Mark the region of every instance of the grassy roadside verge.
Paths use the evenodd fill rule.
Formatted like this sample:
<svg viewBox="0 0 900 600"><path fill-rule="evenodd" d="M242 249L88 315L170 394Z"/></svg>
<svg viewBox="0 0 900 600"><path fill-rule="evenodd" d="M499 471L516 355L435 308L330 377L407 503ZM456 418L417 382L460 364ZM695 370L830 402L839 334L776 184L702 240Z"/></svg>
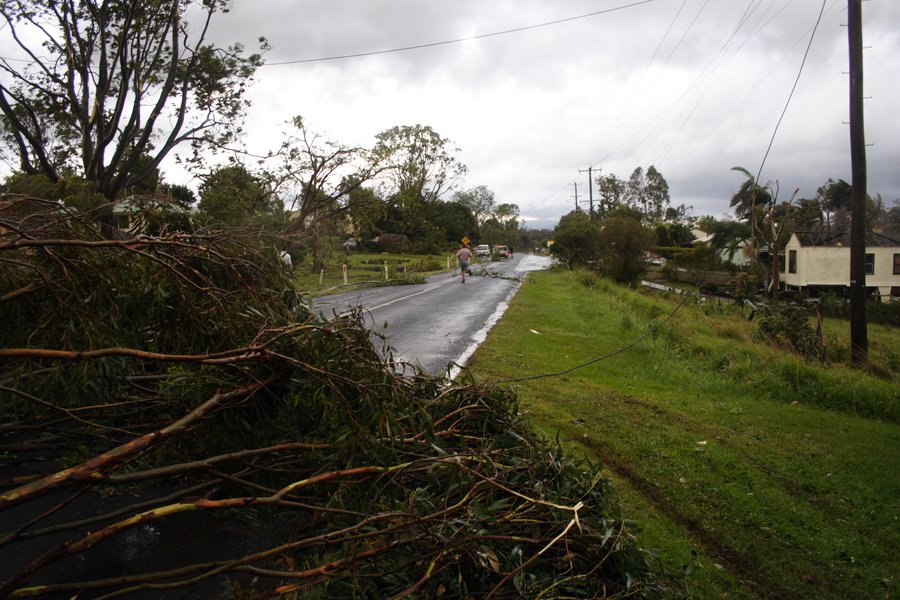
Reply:
<svg viewBox="0 0 900 600"><path fill-rule="evenodd" d="M447 270L447 256L439 255L412 255L369 253L352 253L339 260L333 260L326 265L323 272L314 271L307 265L298 265L295 269L295 278L301 288L313 296L349 290L364 284L384 285L427 275ZM347 266L347 285L344 284L343 265ZM387 263L388 279L385 279L385 263ZM451 266L455 267L455 257Z"/></svg>
<svg viewBox="0 0 900 600"><path fill-rule="evenodd" d="M687 304L663 327L626 352L565 375L515 384L523 407L549 436L559 435L604 464L616 479L624 510L642 527L638 535L642 545L657 554L680 596L889 597L897 594L896 556L900 549L900 469L897 376L891 381L841 366L818 368L752 338L753 326L731 307ZM474 357L471 370L480 378L499 380L558 371L621 347L662 321L677 301L626 290L585 274L555 271L531 274L504 317ZM872 325L869 332L874 361L888 374L900 354L896 331ZM828 324L828 341L834 348L847 343L834 324Z"/></svg>

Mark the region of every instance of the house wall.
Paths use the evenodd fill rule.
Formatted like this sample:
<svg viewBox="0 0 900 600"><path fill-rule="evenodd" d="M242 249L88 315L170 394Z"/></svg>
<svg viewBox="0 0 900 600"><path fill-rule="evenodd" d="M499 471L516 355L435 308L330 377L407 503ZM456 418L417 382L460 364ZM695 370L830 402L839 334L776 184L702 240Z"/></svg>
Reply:
<svg viewBox="0 0 900 600"><path fill-rule="evenodd" d="M751 262L749 256L744 252L745 244L741 244L732 255L728 250L724 249L719 252L719 257L723 263L730 263L738 267L747 267Z"/></svg>
<svg viewBox="0 0 900 600"><path fill-rule="evenodd" d="M785 248L786 267L781 279L784 284L796 287L805 287L811 285L850 285L850 249L846 247L802 247L793 236ZM893 256L900 252L900 247L871 247L866 249L866 254L874 254L874 273L866 275L866 287L900 287L900 275L893 275ZM797 250L797 273L789 273L787 266L791 250Z"/></svg>

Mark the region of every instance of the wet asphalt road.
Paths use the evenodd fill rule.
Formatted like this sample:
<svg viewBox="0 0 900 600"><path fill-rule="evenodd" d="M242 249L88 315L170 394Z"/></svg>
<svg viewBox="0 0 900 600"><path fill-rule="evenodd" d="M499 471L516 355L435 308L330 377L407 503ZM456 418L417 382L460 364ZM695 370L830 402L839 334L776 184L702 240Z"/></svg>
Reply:
<svg viewBox="0 0 900 600"><path fill-rule="evenodd" d="M496 261L485 260L472 266L473 274L462 284L457 271L433 275L423 284L374 288L316 298L313 305L315 311L327 319L358 306L363 307L367 323L371 327L376 347L381 348L382 342L377 339L377 333L385 336L396 360L416 363L433 374L448 373L454 377L457 370L453 365L464 365L479 344L484 341L488 330L497 322L527 272L544 268L549 265L548 257L519 254L508 260Z"/></svg>

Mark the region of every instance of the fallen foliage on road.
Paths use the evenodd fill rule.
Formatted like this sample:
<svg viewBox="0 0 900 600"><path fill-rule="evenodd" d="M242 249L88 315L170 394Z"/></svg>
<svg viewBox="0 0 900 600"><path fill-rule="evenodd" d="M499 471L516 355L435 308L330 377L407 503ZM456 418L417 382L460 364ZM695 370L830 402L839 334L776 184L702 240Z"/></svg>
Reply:
<svg viewBox="0 0 900 600"><path fill-rule="evenodd" d="M451 384L423 372L404 377L374 350L360 314L324 323L311 314L278 258L275 243L258 232L210 231L104 236L92 222L51 202L15 196L0 197L0 548L0 598L50 595L116 597L143 590L202 589L205 596L256 597L530 598L651 596L659 591L597 465L581 464L535 433L519 413L513 391L464 381Z"/></svg>

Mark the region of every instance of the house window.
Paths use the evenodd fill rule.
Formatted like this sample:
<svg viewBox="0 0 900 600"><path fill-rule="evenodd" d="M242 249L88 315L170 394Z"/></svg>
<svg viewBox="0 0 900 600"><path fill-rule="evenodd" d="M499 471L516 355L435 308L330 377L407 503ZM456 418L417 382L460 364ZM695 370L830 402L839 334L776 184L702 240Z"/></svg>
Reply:
<svg viewBox="0 0 900 600"><path fill-rule="evenodd" d="M789 256L788 273L797 273L797 250L789 250Z"/></svg>
<svg viewBox="0 0 900 600"><path fill-rule="evenodd" d="M894 254L893 257L893 274L896 275L900 275L900 254Z"/></svg>
<svg viewBox="0 0 900 600"><path fill-rule="evenodd" d="M865 256L865 272L867 275L874 274L874 254L867 253Z"/></svg>

